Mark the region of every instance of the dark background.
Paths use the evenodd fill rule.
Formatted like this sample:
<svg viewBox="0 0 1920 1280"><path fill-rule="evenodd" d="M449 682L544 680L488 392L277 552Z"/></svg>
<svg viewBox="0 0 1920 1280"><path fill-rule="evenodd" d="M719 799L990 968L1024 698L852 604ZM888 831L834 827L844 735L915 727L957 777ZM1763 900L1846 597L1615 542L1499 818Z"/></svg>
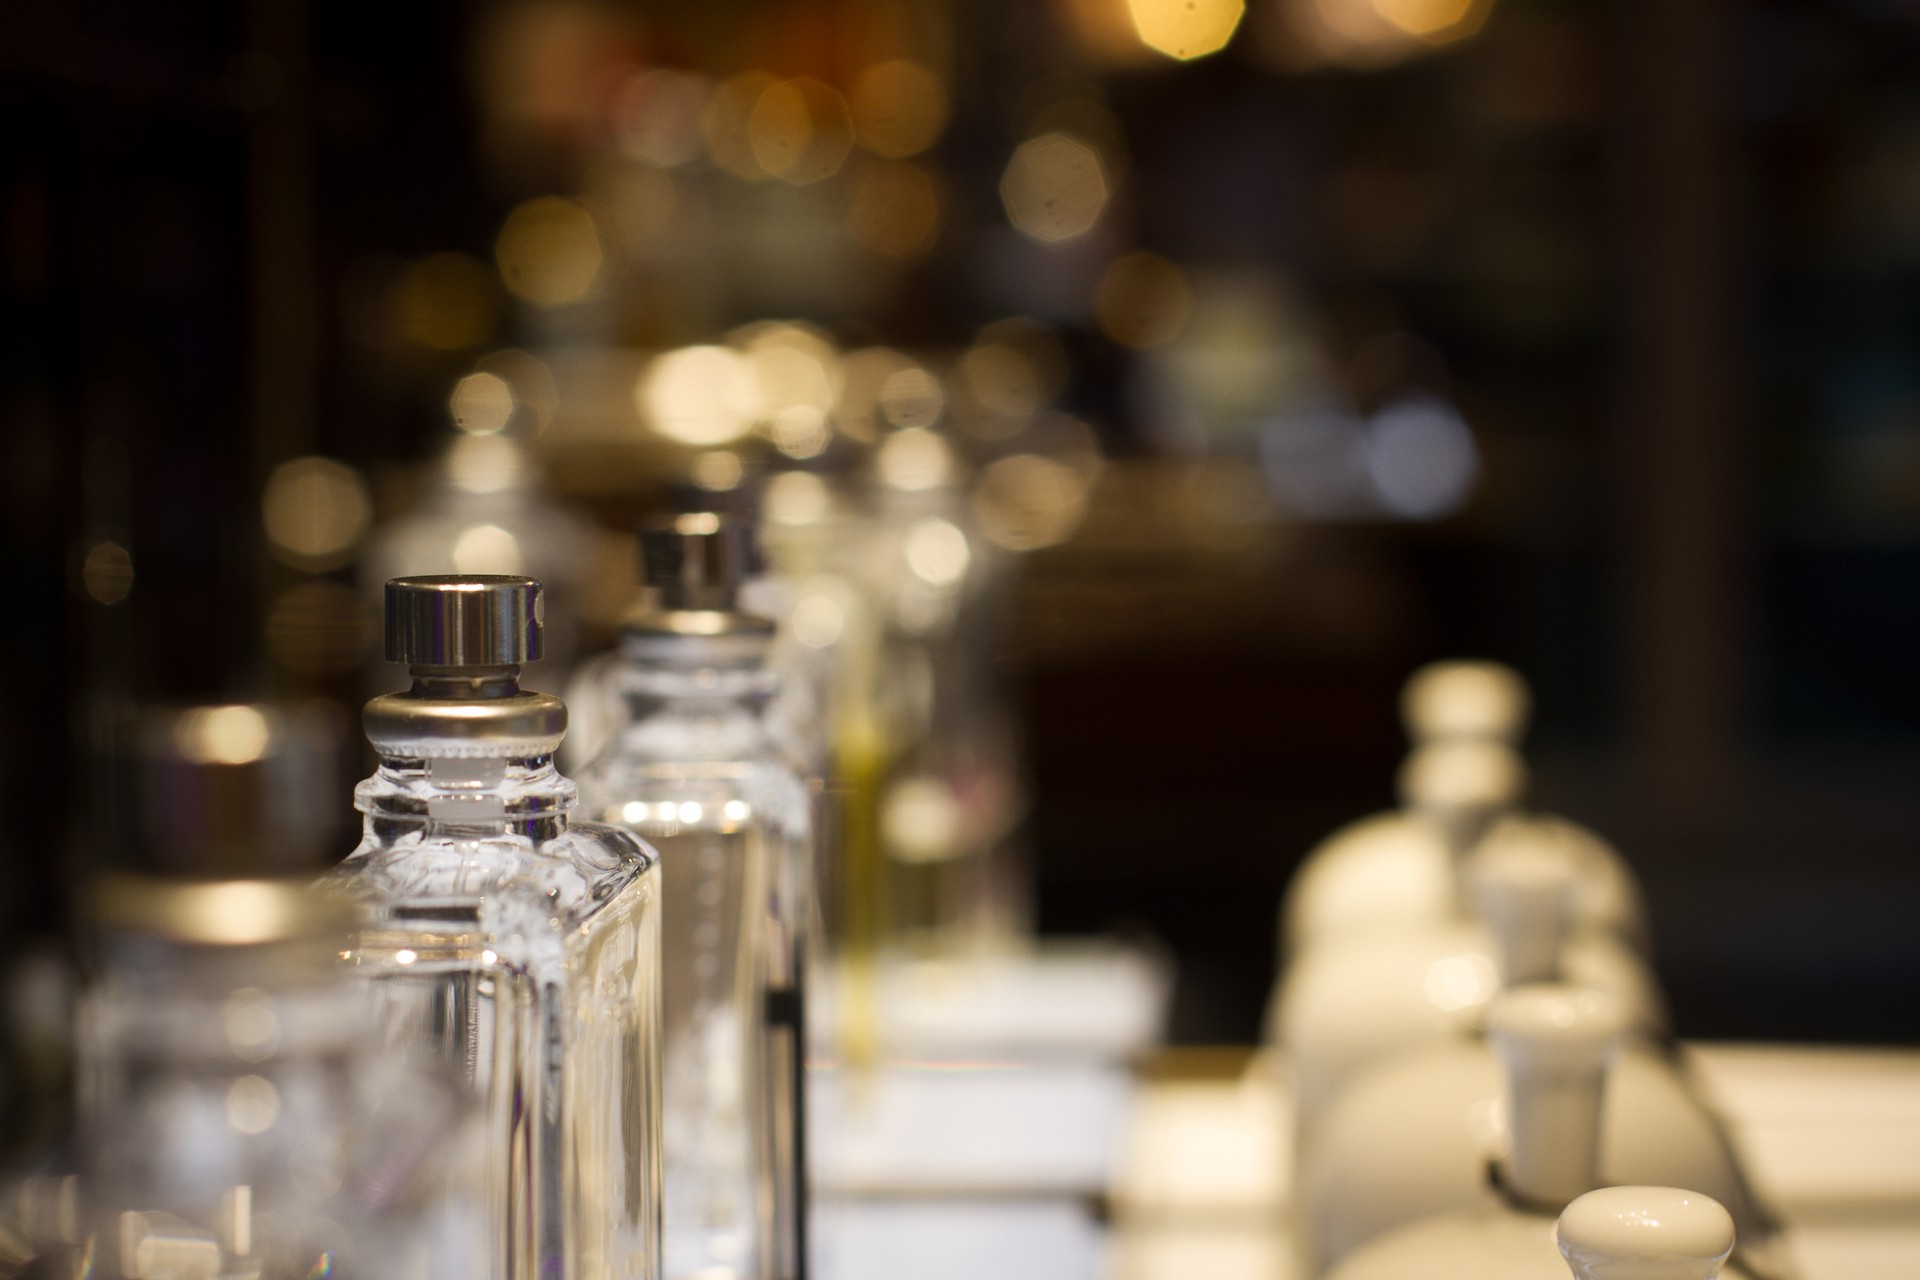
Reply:
<svg viewBox="0 0 1920 1280"><path fill-rule="evenodd" d="M1193 535L1154 469L1160 447L1127 381L1133 357L1088 326L1064 326L1075 373L1065 395L1140 486L1105 491L1079 537L1028 561L1003 656L1029 739L1040 924L1050 930L1137 929L1167 941L1181 966L1175 1033L1189 1040L1250 1040L1272 974L1274 906L1297 857L1338 822L1391 802L1398 682L1430 657L1477 654L1515 663L1535 684L1537 799L1604 831L1644 877L1678 1027L1689 1036L1912 1042L1920 1037L1920 673L1920 11L1894 3L1502 0L1475 39L1382 69L1277 71L1254 52L1259 6L1232 48L1199 64L1091 72L1077 66L1053 8L955 0L955 118L936 155L957 208L937 252L866 313L814 316L845 333L953 343L1011 307L982 270L1011 99L1024 81L1062 71L1095 78L1128 138L1128 240L1195 267L1258 263L1286 273L1363 405L1380 334L1411 333L1477 435L1486 472L1466 511L1430 525L1352 520L1263 529L1230 547ZM483 149L466 56L485 4L26 2L0 13L1 527L8 578L0 918L14 953L60 933L79 871L114 856L103 769L121 709L140 701L322 694L350 704L358 678L281 671L263 649L261 619L284 574L262 549L258 493L274 462L316 452L401 477L442 439L444 391L474 351L370 352L341 319L358 263L449 250L485 259L505 211L552 175L502 170ZM656 6L610 7L696 61L721 28L845 31L862 6L736 3L690 18ZM135 588L110 606L81 589L83 557L105 539L131 549Z"/></svg>

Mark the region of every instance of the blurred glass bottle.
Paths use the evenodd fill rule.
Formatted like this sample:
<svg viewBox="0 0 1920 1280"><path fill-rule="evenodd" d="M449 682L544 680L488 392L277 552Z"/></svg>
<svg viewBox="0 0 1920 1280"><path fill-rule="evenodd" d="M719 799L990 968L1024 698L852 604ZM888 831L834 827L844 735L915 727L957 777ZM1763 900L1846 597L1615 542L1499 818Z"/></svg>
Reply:
<svg viewBox="0 0 1920 1280"><path fill-rule="evenodd" d="M365 918L349 958L373 979L388 1051L403 1059L451 1063L470 1079L487 1117L484 1163L489 1180L484 1274L514 1280L657 1276L660 1202L658 1048L658 872L652 852L626 832L570 821L577 788L555 770L552 756L567 727L564 703L520 688L520 667L541 653L540 584L524 577L396 578L387 588L387 657L410 664L413 687L369 702L364 725L381 763L355 791L365 822L363 843L328 879L365 902Z"/></svg>
<svg viewBox="0 0 1920 1280"><path fill-rule="evenodd" d="M764 711L777 683L767 663L774 625L737 609L746 558L745 528L712 513L685 514L642 532L642 556L654 603L626 626L614 678L629 705L629 719L599 758L580 773L588 811L637 830L659 849L669 904L663 928L676 965L666 974L664 1066L666 1174L666 1272L669 1277L793 1277L804 1270L803 986L811 906L809 797L805 786L769 733Z"/></svg>
<svg viewBox="0 0 1920 1280"><path fill-rule="evenodd" d="M154 715L138 737L137 834L116 860L144 868L97 879L85 897L94 973L77 1016L83 1202L51 1184L25 1189L53 1212L33 1216L86 1227L93 1274L127 1276L307 1276L452 1277L473 1274L473 1184L464 1171L467 1101L451 1076L411 1071L375 1052L366 987L338 965L352 919L350 903L307 888L315 802L329 775L330 738L295 717L240 704Z"/></svg>
<svg viewBox="0 0 1920 1280"><path fill-rule="evenodd" d="M592 525L542 492L539 466L529 446L551 412L552 377L540 360L519 351L505 351L489 357L454 386L449 409L456 433L432 468L418 504L405 515L376 527L361 561L360 578L367 593L378 597L389 579L405 574L528 574L542 581L547 604L543 669L529 686L559 690L577 653L580 605L597 537Z"/></svg>

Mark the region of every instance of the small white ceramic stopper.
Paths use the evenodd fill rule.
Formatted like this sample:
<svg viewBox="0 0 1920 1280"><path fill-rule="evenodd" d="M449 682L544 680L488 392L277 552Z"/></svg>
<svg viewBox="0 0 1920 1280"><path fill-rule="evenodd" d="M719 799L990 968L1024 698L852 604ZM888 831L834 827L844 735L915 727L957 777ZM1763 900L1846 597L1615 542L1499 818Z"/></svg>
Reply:
<svg viewBox="0 0 1920 1280"><path fill-rule="evenodd" d="M1560 951L1569 927L1578 871L1575 855L1549 824L1510 818L1496 826L1469 855L1463 870L1463 894L1479 919L1496 937L1500 952L1503 986L1555 981L1559 976Z"/></svg>
<svg viewBox="0 0 1920 1280"><path fill-rule="evenodd" d="M1398 788L1403 806L1437 824L1456 856L1472 846L1500 814L1516 805L1525 793L1527 768L1513 748L1493 740L1460 739L1434 742L1420 746L1408 755L1398 774Z"/></svg>
<svg viewBox="0 0 1920 1280"><path fill-rule="evenodd" d="M1524 678L1510 668L1494 662L1454 660L1433 663L1419 669L1408 680L1401 694L1402 719L1409 737L1416 744L1455 738L1493 739L1515 745L1524 734L1530 713L1530 694Z"/></svg>
<svg viewBox="0 0 1920 1280"><path fill-rule="evenodd" d="M1719 1202L1700 1193L1667 1187L1621 1186L1592 1191L1574 1200L1561 1214L1554 1234L1559 1248L1577 1280L1713 1280L1735 1246L1733 1217Z"/></svg>
<svg viewBox="0 0 1920 1280"><path fill-rule="evenodd" d="M1496 997L1489 1008L1489 1032L1506 1072L1510 1149L1501 1162L1502 1182L1518 1197L1532 1203L1562 1205L1592 1189L1596 1183L1601 1106L1607 1069L1628 1022L1624 1003L1610 993L1590 988L1543 984L1513 988Z"/></svg>

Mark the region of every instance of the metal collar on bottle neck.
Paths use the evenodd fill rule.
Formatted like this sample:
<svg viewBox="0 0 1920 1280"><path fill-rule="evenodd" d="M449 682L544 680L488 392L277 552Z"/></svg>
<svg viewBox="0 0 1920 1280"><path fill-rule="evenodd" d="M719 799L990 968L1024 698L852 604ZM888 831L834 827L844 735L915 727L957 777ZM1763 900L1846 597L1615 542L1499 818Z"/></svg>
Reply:
<svg viewBox="0 0 1920 1280"><path fill-rule="evenodd" d="M435 575L393 579L386 586L386 657L409 665L414 684L409 690L377 696L366 705L363 720L368 739L381 755L405 757L534 757L551 755L563 738L568 724L565 705L554 696L520 689L520 665L541 656L544 601L540 583L531 578L491 575Z"/></svg>
<svg viewBox="0 0 1920 1280"><path fill-rule="evenodd" d="M643 580L649 596L624 624L625 639L641 642L730 638L769 640L776 629L770 620L738 610L739 592L748 575L751 550L746 525L715 512L692 512L646 522L639 532Z"/></svg>

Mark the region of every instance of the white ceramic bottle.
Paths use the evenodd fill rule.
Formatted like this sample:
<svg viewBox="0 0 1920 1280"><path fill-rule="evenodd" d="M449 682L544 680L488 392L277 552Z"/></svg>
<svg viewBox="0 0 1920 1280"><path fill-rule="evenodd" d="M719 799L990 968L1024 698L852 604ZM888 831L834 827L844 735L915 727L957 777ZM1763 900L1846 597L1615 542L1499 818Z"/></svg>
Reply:
<svg viewBox="0 0 1920 1280"><path fill-rule="evenodd" d="M1326 1274L1336 1280L1564 1280L1569 1262L1583 1280L1665 1280L1721 1274L1748 1279L1737 1266L1718 1272L1735 1241L1731 1217L1708 1197L1661 1188L1621 1188L1603 1201L1580 1203L1595 1188L1603 1095L1609 1060L1628 1025L1622 1009L1602 992L1565 986L1535 985L1507 991L1491 1010L1491 1034L1503 1060L1510 1143L1487 1171L1497 1197L1472 1209L1435 1214L1367 1243ZM1660 1210L1676 1210L1678 1220L1670 1229L1657 1220ZM1648 1268L1676 1266L1683 1257L1694 1271Z"/></svg>
<svg viewBox="0 0 1920 1280"><path fill-rule="evenodd" d="M1401 808L1363 818L1335 832L1308 854L1288 887L1280 922L1282 960L1326 941L1445 918L1457 909L1457 862L1483 832L1522 805L1528 774L1517 753L1531 701L1523 679L1508 667L1486 662L1442 662L1420 669L1409 679L1402 696L1403 721L1413 749L1399 773ZM1603 924L1634 940L1645 940L1645 914L1637 886L1619 855L1591 831L1556 817L1563 838L1579 859L1580 879L1574 908L1581 919Z"/></svg>
<svg viewBox="0 0 1920 1280"><path fill-rule="evenodd" d="M1611 931L1575 919L1579 856L1557 824L1513 820L1486 836L1467 863L1462 892L1474 915L1328 942L1297 956L1282 975L1270 1013L1268 1039L1280 1049L1290 1073L1299 1135L1308 1135L1343 1087L1397 1055L1469 1034L1482 1027L1488 1004L1504 985L1559 978L1608 991L1619 999L1632 1025L1646 1035L1663 1034L1667 1020L1656 982L1641 956Z"/></svg>

